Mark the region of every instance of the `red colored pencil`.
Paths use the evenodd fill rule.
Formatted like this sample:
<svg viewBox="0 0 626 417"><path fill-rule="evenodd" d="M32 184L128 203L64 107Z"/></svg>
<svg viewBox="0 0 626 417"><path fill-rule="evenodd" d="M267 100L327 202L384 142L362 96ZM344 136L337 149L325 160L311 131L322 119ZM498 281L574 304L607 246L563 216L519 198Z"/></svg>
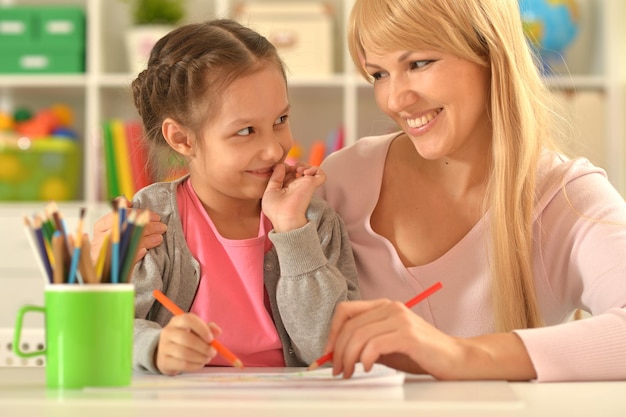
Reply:
<svg viewBox="0 0 626 417"><path fill-rule="evenodd" d="M209 344L213 347L226 359L234 366L239 368L243 368L244 366L241 360L232 352L218 341L214 338ZM153 296L170 312L175 315L181 315L185 312L164 294L164 293L157 289L153 290Z"/></svg>
<svg viewBox="0 0 626 417"><path fill-rule="evenodd" d="M408 308L411 308L431 295L435 292L442 288L441 282L436 283L416 296L405 303ZM308 370L313 370L317 368L327 362L332 360L333 356L333 352L332 351L322 356L309 365Z"/></svg>

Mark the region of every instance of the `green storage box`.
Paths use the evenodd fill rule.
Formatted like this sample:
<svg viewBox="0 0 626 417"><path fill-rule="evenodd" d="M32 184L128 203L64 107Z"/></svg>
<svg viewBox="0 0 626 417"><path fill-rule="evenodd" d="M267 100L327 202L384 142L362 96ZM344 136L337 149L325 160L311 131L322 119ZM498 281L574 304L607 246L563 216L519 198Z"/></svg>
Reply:
<svg viewBox="0 0 626 417"><path fill-rule="evenodd" d="M27 44L32 42L35 38L35 16L31 8L0 6L0 46L7 45Z"/></svg>
<svg viewBox="0 0 626 417"><path fill-rule="evenodd" d="M81 8L72 6L47 6L13 7L0 7L0 73L7 74L72 74L85 72L85 14Z"/></svg>
<svg viewBox="0 0 626 417"><path fill-rule="evenodd" d="M50 46L52 45L40 46L7 47L0 45L0 73L37 74L83 73L85 70L85 58L84 49L76 47Z"/></svg>
<svg viewBox="0 0 626 417"><path fill-rule="evenodd" d="M37 37L37 41L40 45L55 44L59 44L76 47L77 46L84 47L85 41L85 18L83 10L77 7L61 6L56 7L40 7L36 9L36 25L34 31Z"/></svg>
<svg viewBox="0 0 626 417"><path fill-rule="evenodd" d="M19 147L16 141L8 141L0 139L0 201L60 201L77 199L80 170L80 155L78 143L72 140L52 138L33 139L28 143L22 143Z"/></svg>

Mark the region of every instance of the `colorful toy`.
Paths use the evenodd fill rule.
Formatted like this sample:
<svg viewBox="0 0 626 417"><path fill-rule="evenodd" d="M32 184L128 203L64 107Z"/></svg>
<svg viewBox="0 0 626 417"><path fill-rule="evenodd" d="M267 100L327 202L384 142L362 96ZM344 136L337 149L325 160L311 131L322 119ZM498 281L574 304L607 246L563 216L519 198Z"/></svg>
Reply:
<svg viewBox="0 0 626 417"><path fill-rule="evenodd" d="M67 105L57 104L51 107L34 112L27 108L19 108L11 115L7 113L0 113L0 201L22 201L53 200L58 201L76 199L80 174L80 151L76 132L72 129L73 113Z"/></svg>
<svg viewBox="0 0 626 417"><path fill-rule="evenodd" d="M9 114L2 112L0 112L0 131L7 130L12 130L14 127L14 123L13 119Z"/></svg>
<svg viewBox="0 0 626 417"><path fill-rule="evenodd" d="M13 118L15 122L22 122L28 120L32 117L32 113L29 109L25 108L18 108L14 113Z"/></svg>
<svg viewBox="0 0 626 417"><path fill-rule="evenodd" d="M59 103L52 105L50 111L55 115L58 122L61 127L71 127L74 121L74 117L73 112L69 106L62 104Z"/></svg>

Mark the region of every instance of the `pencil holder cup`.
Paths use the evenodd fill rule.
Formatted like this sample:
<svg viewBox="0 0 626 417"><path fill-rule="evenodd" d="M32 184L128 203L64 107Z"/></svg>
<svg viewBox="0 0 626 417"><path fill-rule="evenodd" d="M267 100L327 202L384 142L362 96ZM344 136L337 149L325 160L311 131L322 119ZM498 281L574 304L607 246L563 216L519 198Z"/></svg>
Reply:
<svg viewBox="0 0 626 417"><path fill-rule="evenodd" d="M46 387L51 388L78 389L85 387L99 386L116 387L130 385L132 374L132 354L134 311L134 286L130 284L50 284L45 286L44 295L45 307L28 305L20 307L16 319L13 346L16 355L26 358L42 355L46 356ZM21 350L21 334L24 315L29 312L43 313L45 317L45 349L38 351L26 352Z"/></svg>

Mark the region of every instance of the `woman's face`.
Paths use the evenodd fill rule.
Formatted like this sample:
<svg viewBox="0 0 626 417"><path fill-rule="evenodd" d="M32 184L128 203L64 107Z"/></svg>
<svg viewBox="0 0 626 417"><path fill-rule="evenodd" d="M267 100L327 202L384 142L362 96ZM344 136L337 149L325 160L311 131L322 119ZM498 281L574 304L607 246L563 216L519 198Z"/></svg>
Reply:
<svg viewBox="0 0 626 417"><path fill-rule="evenodd" d="M462 154L467 147L482 146L491 140L491 125L488 114L490 76L487 68L452 55L437 51L399 51L381 55L367 54L364 63L366 69L374 79L374 91L378 106L400 126L412 140L420 155L427 159L433 160L448 157L453 158Z"/></svg>

